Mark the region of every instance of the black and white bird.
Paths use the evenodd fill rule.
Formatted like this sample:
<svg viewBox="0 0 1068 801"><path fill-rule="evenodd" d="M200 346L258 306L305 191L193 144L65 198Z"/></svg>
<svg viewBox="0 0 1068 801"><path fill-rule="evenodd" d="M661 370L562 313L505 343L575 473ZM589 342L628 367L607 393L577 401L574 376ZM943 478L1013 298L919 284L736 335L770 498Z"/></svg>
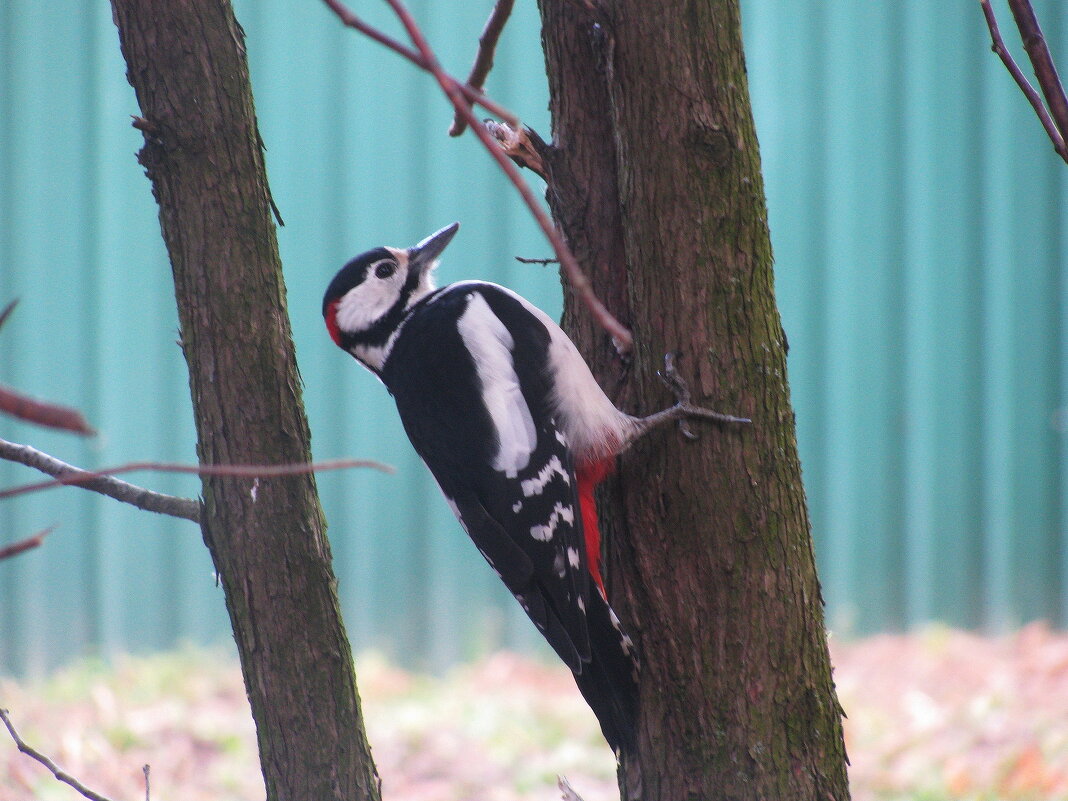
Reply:
<svg viewBox="0 0 1068 801"><path fill-rule="evenodd" d="M654 425L706 411L682 404L643 419L618 410L600 388L573 343L549 316L507 288L483 281L461 281L436 290L433 280L435 263L460 226L454 222L407 250L381 246L355 257L338 272L326 291L321 308L333 341L377 376L393 396L406 432L468 535L561 659L573 671L579 688L597 717L607 741L616 751L632 742L637 706L638 655L607 601L600 569L600 542L593 488L611 472L616 455Z"/></svg>

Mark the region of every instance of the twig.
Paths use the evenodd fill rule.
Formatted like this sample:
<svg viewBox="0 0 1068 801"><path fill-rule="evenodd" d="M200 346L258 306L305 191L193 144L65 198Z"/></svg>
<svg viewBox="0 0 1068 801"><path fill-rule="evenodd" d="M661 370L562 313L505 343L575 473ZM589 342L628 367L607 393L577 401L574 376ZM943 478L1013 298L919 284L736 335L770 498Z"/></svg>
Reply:
<svg viewBox="0 0 1068 801"><path fill-rule="evenodd" d="M479 92L483 89L487 77L493 66L496 47L514 5L514 0L497 0L479 38L479 45L475 60L466 82L467 86ZM461 136L467 126L466 120L458 111L448 133L453 137Z"/></svg>
<svg viewBox="0 0 1068 801"><path fill-rule="evenodd" d="M49 770L57 780L70 786L83 796L91 801L111 801L107 797L93 791L69 774L62 770L50 759L23 741L11 722L8 710L0 708L0 719L5 725L11 737L17 746L19 751L35 760Z"/></svg>
<svg viewBox="0 0 1068 801"><path fill-rule="evenodd" d="M34 399L6 387L0 385L0 410L20 419L46 427L63 430L90 436L96 433L78 410L72 408Z"/></svg>
<svg viewBox="0 0 1068 801"><path fill-rule="evenodd" d="M154 492L111 477L108 471L89 472L73 466L31 447L0 439L0 458L19 463L56 477L54 481L31 484L0 491L0 499L57 486L75 484L144 510L177 517L199 523L201 506L198 501Z"/></svg>
<svg viewBox="0 0 1068 801"><path fill-rule="evenodd" d="M34 399L0 385L0 410L18 418L47 427L71 431L85 435L94 435L94 431L77 410L62 406ZM18 298L7 304L0 313L0 328L5 323L18 303Z"/></svg>
<svg viewBox="0 0 1068 801"><path fill-rule="evenodd" d="M15 299L7 304L0 313L0 327L2 327L18 303L18 299Z"/></svg>
<svg viewBox="0 0 1068 801"><path fill-rule="evenodd" d="M1040 95L1029 82L1005 46L995 15L989 0L980 0L981 5L992 40L992 49L999 57L1031 105L1052 142L1055 150L1062 159L1068 162L1068 150L1063 133L1054 122ZM1025 43L1025 48L1030 56L1043 89L1049 97L1060 98L1058 106L1064 104L1064 94L1033 12L1026 0L1009 0ZM1031 41L1036 33L1040 47L1048 62L1048 70L1040 72L1031 49L1038 47ZM1022 2L1026 7L1018 16L1016 7ZM1021 24L1021 15L1027 16L1026 12L1030 12L1025 24ZM1068 126L1068 110L1064 110L1064 122Z"/></svg>
<svg viewBox="0 0 1068 801"><path fill-rule="evenodd" d="M1028 55L1041 88L1049 111L1064 142L1068 137L1068 97L1067 97L1030 0L1007 0L1020 33L1024 48Z"/></svg>
<svg viewBox="0 0 1068 801"><path fill-rule="evenodd" d="M517 168L484 125L476 119L465 100L460 86L443 71L427 41L401 0L387 0L404 26L421 57L420 66L432 73L447 96L515 186L552 245L569 280L572 289L586 305L595 319L612 337L619 354L628 354L633 349L633 335L608 310L595 294L589 280L580 267L558 230L541 207L533 192L523 180ZM337 0L324 0L333 7Z"/></svg>
<svg viewBox="0 0 1068 801"><path fill-rule="evenodd" d="M573 788L564 776L558 776L558 787L562 794L562 801L584 801Z"/></svg>
<svg viewBox="0 0 1068 801"><path fill-rule="evenodd" d="M150 801L150 765L146 763L142 768L145 780L145 801Z"/></svg>
<svg viewBox="0 0 1068 801"><path fill-rule="evenodd" d="M514 256L515 260L524 264L537 264L539 265L558 264L560 259L552 258L527 258L519 256Z"/></svg>
<svg viewBox="0 0 1068 801"><path fill-rule="evenodd" d="M395 471L389 465L369 460L338 459L319 462L272 465L239 464L233 465L191 465L150 462L135 462L95 471L87 471L65 463L31 447L0 439L0 459L17 462L54 476L55 480L24 485L0 491L0 499L61 486L81 486L146 510L200 522L200 505L198 501L158 493L112 478L118 474L145 471L220 476L257 478L287 476L354 468L372 468L391 475Z"/></svg>
<svg viewBox="0 0 1068 801"><path fill-rule="evenodd" d="M54 530L55 526L51 526L29 537L15 542L0 549L0 561L14 557L20 554L38 547L43 543L44 538Z"/></svg>
<svg viewBox="0 0 1068 801"><path fill-rule="evenodd" d="M338 0L324 0L325 4L329 7L346 27L351 27L399 54L426 71L431 70L421 53L401 43L365 22ZM451 85L463 94L469 103L481 106L490 113L515 125L520 125L516 116L480 92L467 86L451 76L445 76Z"/></svg>

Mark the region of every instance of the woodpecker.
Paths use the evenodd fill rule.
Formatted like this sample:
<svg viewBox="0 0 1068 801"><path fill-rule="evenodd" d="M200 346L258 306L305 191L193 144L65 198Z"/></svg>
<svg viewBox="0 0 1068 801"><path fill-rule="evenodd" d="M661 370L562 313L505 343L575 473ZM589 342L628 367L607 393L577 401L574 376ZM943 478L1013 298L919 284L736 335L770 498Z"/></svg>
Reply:
<svg viewBox="0 0 1068 801"><path fill-rule="evenodd" d="M492 283L470 280L435 289L433 273L437 260L460 226L453 222L407 250L381 246L353 258L334 277L323 296L322 311L330 338L381 380L395 400L405 430L465 531L576 679L578 687L599 720L605 738L617 754L634 740L639 662L635 647L608 603L600 566L600 540L593 488L613 471L616 456L651 427L689 415L736 420L683 403L641 419L618 410L601 389L574 344L550 317L516 293Z"/></svg>

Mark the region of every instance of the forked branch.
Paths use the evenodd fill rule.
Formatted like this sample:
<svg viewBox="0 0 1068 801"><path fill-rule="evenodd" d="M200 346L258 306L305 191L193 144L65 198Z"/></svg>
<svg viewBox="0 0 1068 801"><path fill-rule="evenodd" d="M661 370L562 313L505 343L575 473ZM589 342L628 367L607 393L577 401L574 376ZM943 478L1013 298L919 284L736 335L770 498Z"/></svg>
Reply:
<svg viewBox="0 0 1068 801"><path fill-rule="evenodd" d="M1031 105L1053 144L1055 151L1068 164L1068 101L1041 29L1029 0L1007 0L1042 91L1041 95L1030 83L1019 66L1008 51L1001 34L990 0L980 0L981 5L992 40L992 49L999 57Z"/></svg>
<svg viewBox="0 0 1068 801"><path fill-rule="evenodd" d="M613 316L595 294L592 285L556 228L520 174L516 166L483 124L475 118L469 103L473 101L488 109L482 94L472 99L472 90L458 82L443 70L424 35L401 0L386 0L404 26L415 48L415 53L360 20L338 0L323 0L345 23L400 53L421 68L433 74L456 111L467 123L519 192L524 202L550 242L570 283L572 289L584 303L600 326L609 333L619 354L627 354L633 349L633 337L630 331ZM505 119L506 123L516 130L521 130L521 125L515 119Z"/></svg>
<svg viewBox="0 0 1068 801"><path fill-rule="evenodd" d="M344 25L360 32L397 53L425 71L430 71L430 65L426 62L423 54L399 42L366 22L338 0L324 0L325 4L331 9ZM517 125L519 120L513 114L480 92L471 88L450 76L446 76L447 81L471 103L482 107L492 114Z"/></svg>
<svg viewBox="0 0 1068 801"><path fill-rule="evenodd" d="M482 91L487 77L493 66L496 47L514 5L514 0L497 0L480 36L476 58L466 82L468 87L478 92ZM467 126L467 121L458 110L448 134L454 137L462 135Z"/></svg>

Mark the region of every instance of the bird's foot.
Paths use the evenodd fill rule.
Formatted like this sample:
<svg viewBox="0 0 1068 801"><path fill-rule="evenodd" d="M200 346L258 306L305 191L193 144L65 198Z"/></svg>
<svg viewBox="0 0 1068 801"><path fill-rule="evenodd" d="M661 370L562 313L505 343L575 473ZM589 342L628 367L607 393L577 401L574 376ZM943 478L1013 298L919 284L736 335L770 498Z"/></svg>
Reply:
<svg viewBox="0 0 1068 801"><path fill-rule="evenodd" d="M687 439L694 440L699 438L687 425L687 418L700 418L723 424L748 424L752 422L749 418L726 414L695 405L691 401L691 394L687 384L678 373L675 366L676 353L668 352L664 358L664 369L658 372L658 376L677 399L675 405L659 412L637 419L639 429L636 436L641 436L654 428L673 421L677 421L681 432Z"/></svg>

